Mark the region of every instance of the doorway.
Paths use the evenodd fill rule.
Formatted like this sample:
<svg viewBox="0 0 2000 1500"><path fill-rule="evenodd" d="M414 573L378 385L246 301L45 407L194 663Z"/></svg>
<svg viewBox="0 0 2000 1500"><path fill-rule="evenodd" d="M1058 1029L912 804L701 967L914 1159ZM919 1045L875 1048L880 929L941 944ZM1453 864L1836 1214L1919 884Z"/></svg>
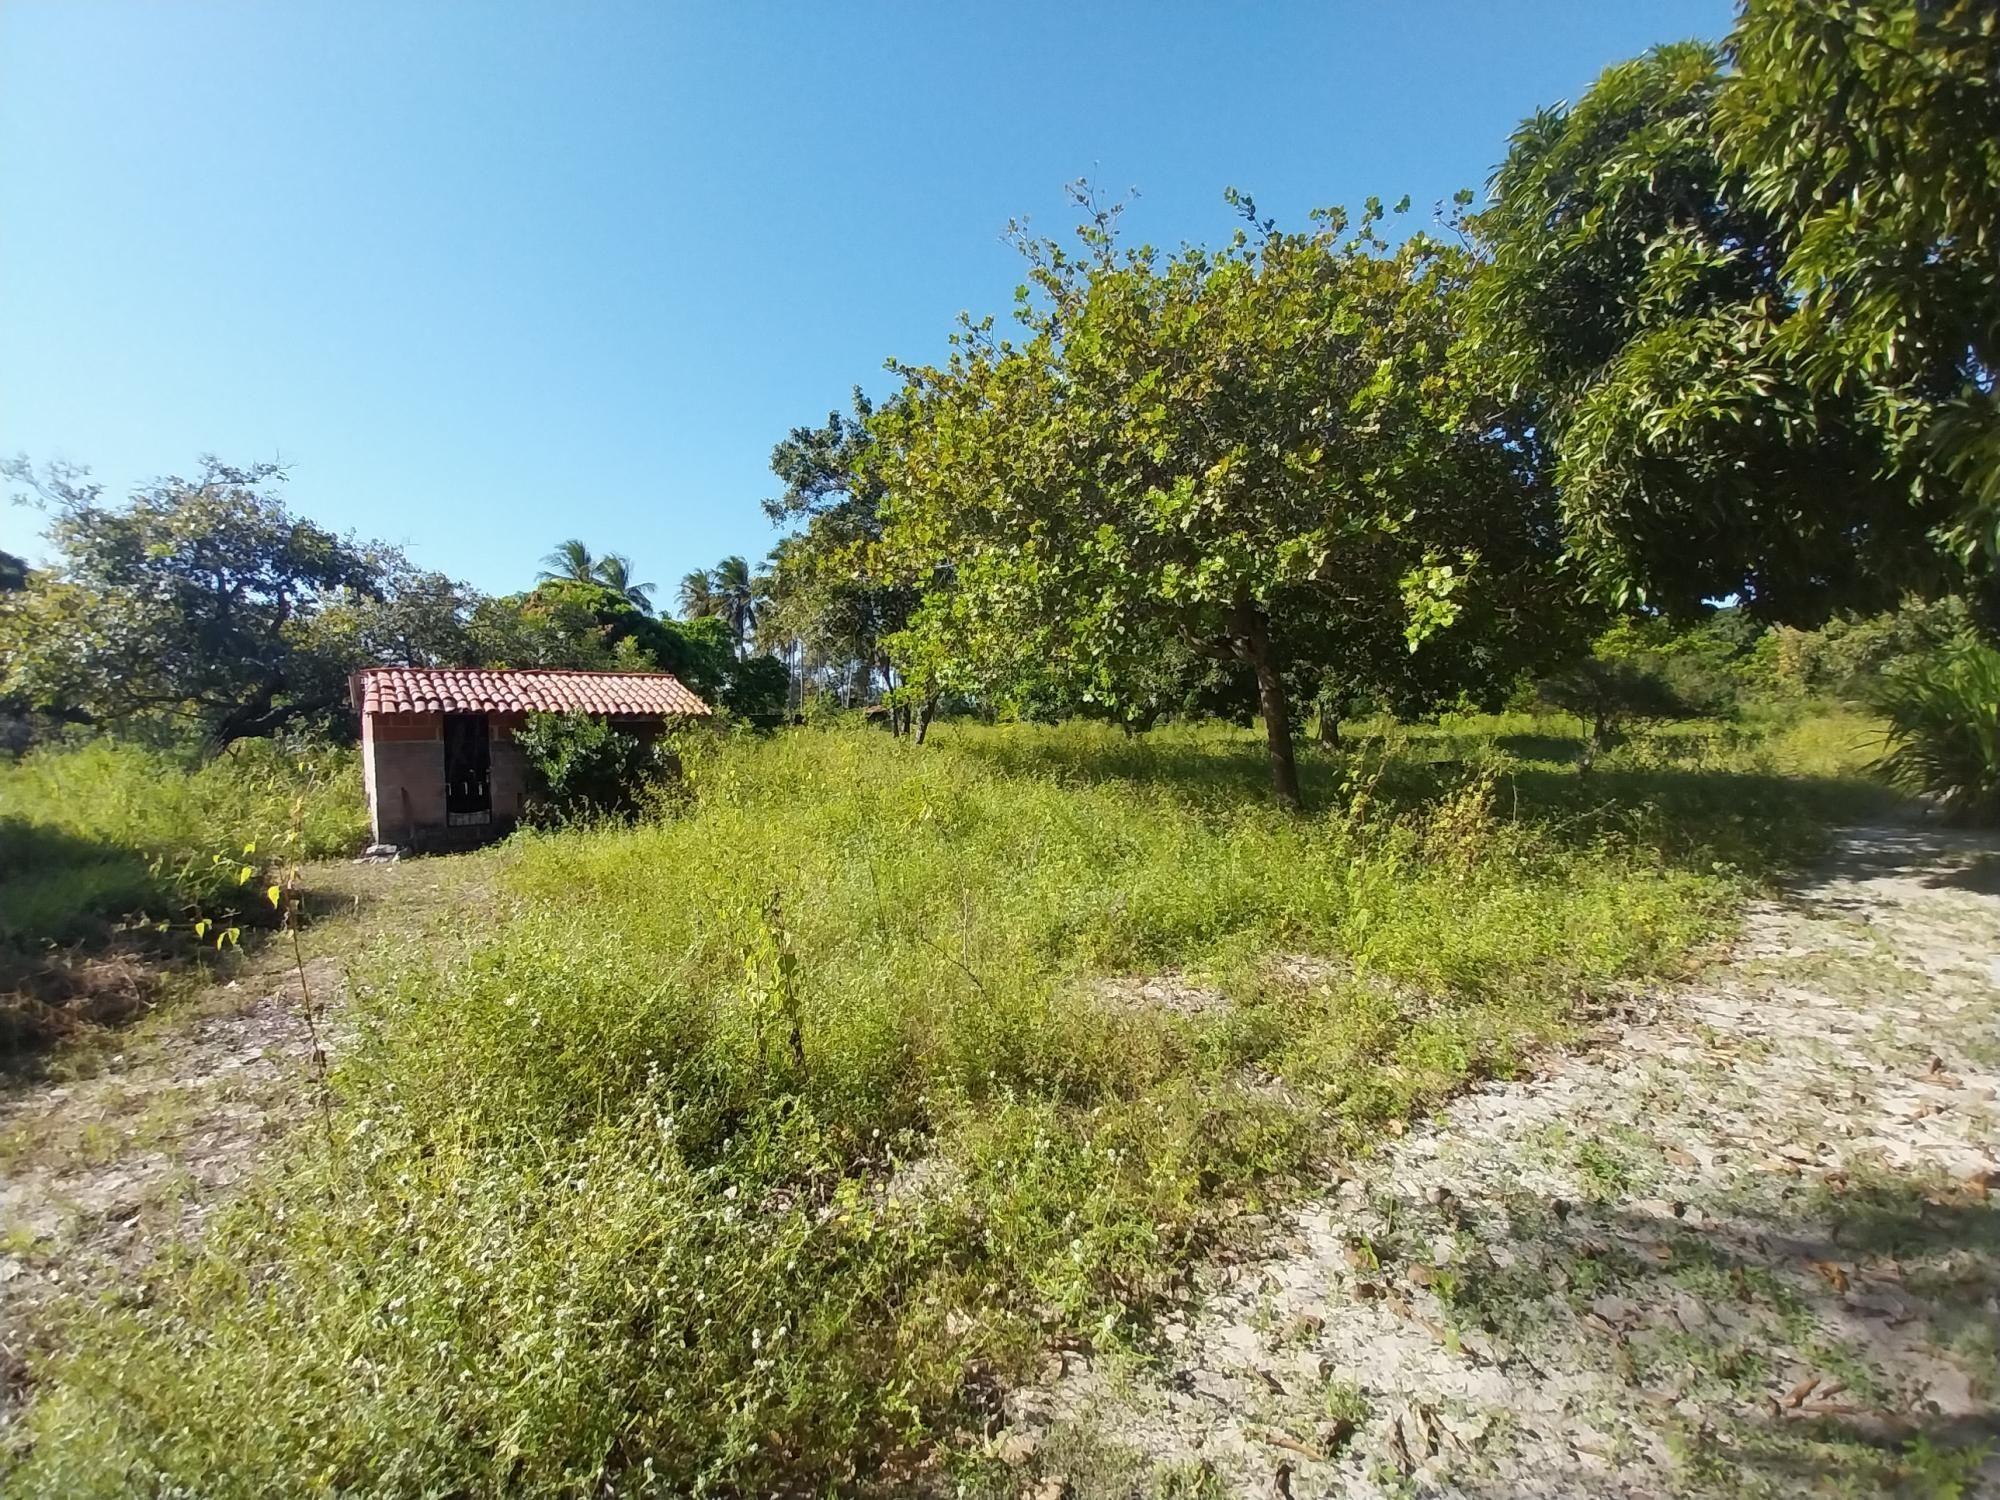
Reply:
<svg viewBox="0 0 2000 1500"><path fill-rule="evenodd" d="M446 787L446 821L448 826L477 826L491 822L491 758L488 720L485 714L445 714L443 725L443 750Z"/></svg>

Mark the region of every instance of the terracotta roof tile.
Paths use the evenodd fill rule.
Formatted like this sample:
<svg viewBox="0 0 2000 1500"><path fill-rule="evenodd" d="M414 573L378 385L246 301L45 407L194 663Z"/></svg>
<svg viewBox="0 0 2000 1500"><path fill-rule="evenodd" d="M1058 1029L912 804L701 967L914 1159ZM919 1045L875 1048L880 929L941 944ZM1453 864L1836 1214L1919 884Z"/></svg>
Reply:
<svg viewBox="0 0 2000 1500"><path fill-rule="evenodd" d="M540 711L639 716L708 715L711 709L674 676L663 672L598 672L543 669L493 670L380 667L363 669L354 676L353 703L363 714L477 712L519 713Z"/></svg>

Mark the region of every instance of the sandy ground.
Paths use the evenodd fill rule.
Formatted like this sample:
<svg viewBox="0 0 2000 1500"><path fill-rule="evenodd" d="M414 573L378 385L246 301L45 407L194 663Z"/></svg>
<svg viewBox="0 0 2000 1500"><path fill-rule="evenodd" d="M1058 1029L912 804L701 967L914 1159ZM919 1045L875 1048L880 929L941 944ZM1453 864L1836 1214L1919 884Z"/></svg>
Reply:
<svg viewBox="0 0 2000 1500"><path fill-rule="evenodd" d="M1015 1424L998 1442L1032 1495L1553 1496L2000 1494L1996 1346L2000 1339L2000 1102L2000 843L1907 826L1851 830L1824 869L1751 913L1735 953L1697 985L1630 1004L1593 1046L1529 1079L1481 1088L1387 1148L1290 1217L1262 1260L1207 1269L1202 1300L1165 1324L1156 1359L1118 1368L1073 1359L1063 1376L1011 1398Z"/></svg>

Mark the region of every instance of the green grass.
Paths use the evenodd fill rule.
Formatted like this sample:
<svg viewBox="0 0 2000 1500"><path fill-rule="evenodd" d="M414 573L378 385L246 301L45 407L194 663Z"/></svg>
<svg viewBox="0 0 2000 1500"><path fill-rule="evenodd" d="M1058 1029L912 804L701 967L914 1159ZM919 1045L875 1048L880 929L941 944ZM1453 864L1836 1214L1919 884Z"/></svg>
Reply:
<svg viewBox="0 0 2000 1500"><path fill-rule="evenodd" d="M142 746L98 741L35 751L0 765L0 948L28 949L100 935L108 921L144 910L154 917L173 917L233 899L241 864L349 853L366 837L365 815L359 805L359 761L351 750L288 755L268 745L247 743L206 764ZM257 843L257 855L242 854L248 843Z"/></svg>
<svg viewBox="0 0 2000 1500"><path fill-rule="evenodd" d="M1236 1214L1281 1198L1326 1154L1361 1149L1393 1122L1564 1034L1578 1001L1613 983L1670 974L1727 927L1743 893L1815 847L1822 824L1870 795L1790 731L1644 737L1578 777L1564 725L1529 721L1361 734L1343 755L1307 757L1312 816L1287 818L1265 803L1261 751L1246 732L943 727L923 751L867 731L800 731L690 757L692 804L646 827L522 836L507 869L523 912L462 957L391 948L364 966L333 1141L309 1135L139 1300L71 1311L61 1354L42 1364L5 1487L21 1495L360 1493L571 1495L906 1490L976 1468L987 1390L1030 1371L1049 1337L1143 1341L1150 1312ZM1215 984L1233 1003L1188 1015L1102 1000L1096 978L1170 970ZM1317 971L1273 968L1278 953L1340 960Z"/></svg>

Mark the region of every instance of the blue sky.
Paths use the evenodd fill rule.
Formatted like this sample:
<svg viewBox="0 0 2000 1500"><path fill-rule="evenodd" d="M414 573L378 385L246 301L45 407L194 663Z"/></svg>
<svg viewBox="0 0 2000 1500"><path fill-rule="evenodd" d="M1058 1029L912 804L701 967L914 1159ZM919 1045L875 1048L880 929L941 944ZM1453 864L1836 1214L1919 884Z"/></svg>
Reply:
<svg viewBox="0 0 2000 1500"><path fill-rule="evenodd" d="M626 552L661 587L731 551L759 557L775 538L760 512L771 446L795 423L821 420L854 383L885 390L884 358L935 358L959 310L1004 311L1019 267L1000 235L1010 215L1066 230L1062 184L1080 175L1141 194L1125 219L1133 236L1168 243L1228 234L1227 185L1295 224L1311 206L1410 193L1419 208L1486 179L1514 122L1539 104L1576 95L1604 65L1661 41L1726 31L1727 0L1372 0L1311 4L646 4L369 0L149 4L9 0L0 5L0 452L87 463L114 493L156 473L189 471L200 453L293 464L290 503L324 524L405 545L416 559L496 592L524 586L558 539ZM0 505L0 547L40 556L36 513Z"/></svg>

